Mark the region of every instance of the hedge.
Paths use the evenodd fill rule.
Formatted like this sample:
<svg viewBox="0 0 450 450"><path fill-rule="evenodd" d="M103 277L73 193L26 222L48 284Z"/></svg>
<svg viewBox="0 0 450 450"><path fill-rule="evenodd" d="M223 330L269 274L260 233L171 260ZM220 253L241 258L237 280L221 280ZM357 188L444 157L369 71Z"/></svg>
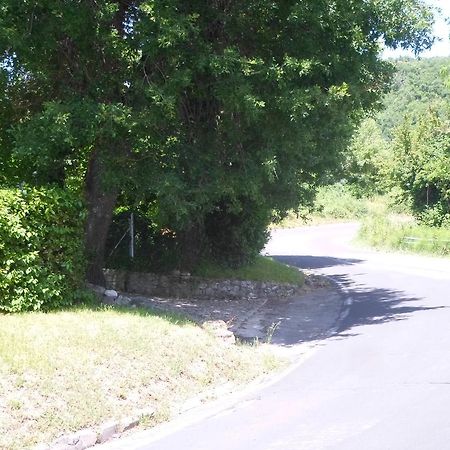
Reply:
<svg viewBox="0 0 450 450"><path fill-rule="evenodd" d="M72 304L75 298L75 292L81 285L84 273L83 240L84 207L80 199L72 192L59 188L25 188L21 189L0 189L0 312L17 312L35 310L46 310Z"/></svg>

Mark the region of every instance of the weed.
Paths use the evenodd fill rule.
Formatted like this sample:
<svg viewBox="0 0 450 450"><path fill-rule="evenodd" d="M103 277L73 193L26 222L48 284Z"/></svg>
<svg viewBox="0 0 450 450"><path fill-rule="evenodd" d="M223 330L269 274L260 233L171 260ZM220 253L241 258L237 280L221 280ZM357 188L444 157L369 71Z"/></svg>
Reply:
<svg viewBox="0 0 450 450"><path fill-rule="evenodd" d="M269 344L272 342L273 336L278 327L280 326L281 322L279 321L277 322L275 324L275 322L270 325L268 329L267 329L265 342Z"/></svg>

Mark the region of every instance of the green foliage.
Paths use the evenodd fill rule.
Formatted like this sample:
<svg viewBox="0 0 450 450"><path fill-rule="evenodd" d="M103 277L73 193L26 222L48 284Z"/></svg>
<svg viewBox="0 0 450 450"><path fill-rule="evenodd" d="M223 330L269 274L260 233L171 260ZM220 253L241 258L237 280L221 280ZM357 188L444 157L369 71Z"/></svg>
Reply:
<svg viewBox="0 0 450 450"><path fill-rule="evenodd" d="M378 248L388 249L445 256L450 255L450 233L449 228L441 228L431 227L424 225L418 225L412 222L393 221L385 216L377 215L372 215L364 220L359 232L359 238L362 242Z"/></svg>
<svg viewBox="0 0 450 450"><path fill-rule="evenodd" d="M73 193L56 188L36 189L27 187L22 189L0 189L0 312L16 312L28 310L45 310L59 306L71 304L74 300L75 290L79 288L83 273L83 253L82 230L84 214L83 206Z"/></svg>
<svg viewBox="0 0 450 450"><path fill-rule="evenodd" d="M388 141L383 138L380 127L374 118L366 118L360 125L353 137L345 156L344 171L346 178L359 195L368 196L385 192L391 157L389 145Z"/></svg>
<svg viewBox="0 0 450 450"><path fill-rule="evenodd" d="M362 217L363 215L367 213L367 207L364 201L363 201L355 195L351 185L340 183L319 188L317 194L313 213L325 218L342 219L354 219Z"/></svg>
<svg viewBox="0 0 450 450"><path fill-rule="evenodd" d="M176 267L180 256L177 247L175 232L168 228L164 228L155 221L157 213L151 205L141 203L135 206L132 211L128 206L118 207L115 212L107 244L106 266L112 268L121 268L139 271L147 271L159 273L168 272ZM129 227L130 215L133 210L134 216L134 229L135 251L133 260L129 256Z"/></svg>
<svg viewBox="0 0 450 450"><path fill-rule="evenodd" d="M413 209L419 219L428 225L435 226L440 226L449 221L450 215L450 120L440 118L435 112L431 111L419 119L415 125L406 121L397 130L393 141L394 163L392 170L392 182L401 188L404 197L410 201Z"/></svg>
<svg viewBox="0 0 450 450"><path fill-rule="evenodd" d="M376 115L376 120L385 138L392 138L395 130L407 117L412 123L416 123L430 108L441 113L446 112L450 96L450 91L446 85L445 77L442 73L450 64L450 57L445 58L401 59L394 62L396 70L390 90L384 97L382 103L384 108Z"/></svg>
<svg viewBox="0 0 450 450"><path fill-rule="evenodd" d="M397 72L394 78L392 89L383 99L384 110L361 123L347 151L345 164L346 178L355 188L358 194L367 195L374 193L384 193L409 206L419 221L430 226L443 226L450 221L450 146L449 134L450 126L449 104L450 92L446 87L445 72L450 62L450 58L432 58L421 60L400 60L395 62Z"/></svg>
<svg viewBox="0 0 450 450"><path fill-rule="evenodd" d="M67 2L52 0L37 2L2 1L0 20L0 104L4 107L7 132L0 136L2 166L13 168L10 179L37 184L55 183L85 188L88 211L87 242L95 245L94 265L102 264L108 225L116 195L127 198L127 208L146 203L154 206L151 224L174 231L184 264L195 248L223 256L233 265L247 261L261 247L272 211L279 215L310 198L309 188L321 182L337 163L355 122L378 101L391 71L391 65L380 58L380 42L419 51L430 46L431 12L420 0L369 2L364 0L306 1L241 0L230 2L213 2L170 0ZM215 226L223 225L223 237ZM106 220L97 220L100 211Z"/></svg>
<svg viewBox="0 0 450 450"><path fill-rule="evenodd" d="M206 255L223 265L231 267L238 267L249 263L255 259L266 243L268 235L267 230L267 225L270 221L270 210L265 203L259 204L252 202L247 198L243 198L238 204L234 204L232 209L229 203L223 202L221 206L216 207L214 211L207 215L205 220L206 250Z"/></svg>

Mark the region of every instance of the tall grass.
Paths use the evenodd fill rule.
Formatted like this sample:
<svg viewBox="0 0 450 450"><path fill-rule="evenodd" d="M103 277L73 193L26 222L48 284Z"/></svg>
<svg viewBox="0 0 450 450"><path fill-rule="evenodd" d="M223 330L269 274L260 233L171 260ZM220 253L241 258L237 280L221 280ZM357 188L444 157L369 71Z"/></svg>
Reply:
<svg viewBox="0 0 450 450"><path fill-rule="evenodd" d="M338 183L333 185L320 187L317 192L316 200L311 211L302 211L298 214L294 212L289 213L287 217L279 224L275 227L289 228L313 224L327 223L341 221L346 221L359 220L371 214L386 214L390 211L403 212L404 208L400 205L394 205L392 199L386 196L379 195L368 197L356 197L350 185Z"/></svg>
<svg viewBox="0 0 450 450"><path fill-rule="evenodd" d="M406 222L397 220L393 217L377 215L372 215L364 220L360 229L359 236L360 241L377 248L407 251L410 252L446 256L450 255L450 229L444 228L438 228L420 225L410 221Z"/></svg>

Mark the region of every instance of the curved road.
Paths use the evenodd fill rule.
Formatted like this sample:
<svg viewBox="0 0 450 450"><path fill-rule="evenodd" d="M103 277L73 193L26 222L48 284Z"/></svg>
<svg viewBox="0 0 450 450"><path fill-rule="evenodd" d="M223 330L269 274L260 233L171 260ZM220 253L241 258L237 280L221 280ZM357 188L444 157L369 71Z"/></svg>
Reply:
<svg viewBox="0 0 450 450"><path fill-rule="evenodd" d="M274 231L265 251L288 263L316 270L331 277L341 285L353 302L337 334L319 344L312 355L283 378L262 390L248 395L233 406L162 436L155 431L135 441L124 441L116 448L148 450L257 450L299 450L304 449L379 450L450 449L450 260L358 250L349 245L357 230L357 224L340 224Z"/></svg>

